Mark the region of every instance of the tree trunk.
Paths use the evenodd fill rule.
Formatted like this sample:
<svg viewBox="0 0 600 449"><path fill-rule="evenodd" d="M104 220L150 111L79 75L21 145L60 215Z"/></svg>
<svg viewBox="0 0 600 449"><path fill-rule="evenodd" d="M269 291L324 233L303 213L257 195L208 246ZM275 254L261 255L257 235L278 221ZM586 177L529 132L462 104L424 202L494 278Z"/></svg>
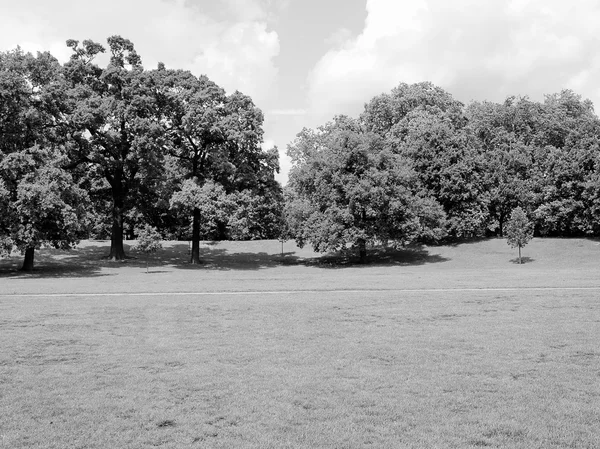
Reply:
<svg viewBox="0 0 600 449"><path fill-rule="evenodd" d="M35 248L27 248L25 252L24 262L21 271L25 271L28 272L33 271L34 265L34 256Z"/></svg>
<svg viewBox="0 0 600 449"><path fill-rule="evenodd" d="M191 264L199 264L201 263L199 255L200 229L200 211L198 208L194 208L193 214L192 233L192 243L191 260Z"/></svg>
<svg viewBox="0 0 600 449"><path fill-rule="evenodd" d="M365 264L366 262L366 244L365 240L361 238L357 240L358 247L359 251L359 263L361 264Z"/></svg>
<svg viewBox="0 0 600 449"><path fill-rule="evenodd" d="M119 187L113 186L113 201L112 220L111 243L111 248L109 256L109 259L115 261L124 260L126 257L124 249L123 236L123 223L124 201L124 195L122 191Z"/></svg>
<svg viewBox="0 0 600 449"><path fill-rule="evenodd" d="M220 240L225 240L227 236L227 228L226 223L220 221L218 222L217 223L217 240L222 241Z"/></svg>
<svg viewBox="0 0 600 449"><path fill-rule="evenodd" d="M521 247L519 244L518 248L519 256L519 264L522 264L521 253Z"/></svg>

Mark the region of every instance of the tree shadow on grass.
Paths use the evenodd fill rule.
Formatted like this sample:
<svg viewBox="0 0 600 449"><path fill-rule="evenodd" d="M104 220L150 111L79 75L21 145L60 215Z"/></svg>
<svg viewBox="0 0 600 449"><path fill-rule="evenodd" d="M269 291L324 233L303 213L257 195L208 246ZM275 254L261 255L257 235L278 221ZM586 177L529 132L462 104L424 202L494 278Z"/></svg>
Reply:
<svg viewBox="0 0 600 449"><path fill-rule="evenodd" d="M449 238L444 239L437 243L437 244L450 247L457 247L467 245L475 244L496 239L505 239L504 237L488 236L473 236L475 237ZM435 243L431 245L436 245Z"/></svg>
<svg viewBox="0 0 600 449"><path fill-rule="evenodd" d="M187 244L178 244L172 245L169 251L163 252L160 256L160 261L164 264L171 265L178 269L195 270L258 270L268 268L276 267L281 265L281 256L277 254L270 254L266 252L229 252L223 248L210 247L216 245L215 241L211 243L206 243L200 249L200 264L192 264L190 261L191 257ZM301 259L294 255L294 253L287 253L286 260L288 260L293 264L297 264Z"/></svg>
<svg viewBox="0 0 600 449"><path fill-rule="evenodd" d="M117 262L106 261L107 248L103 246L87 246L71 250L59 250L51 248L44 248L40 250L36 250L33 271L29 272L20 271L23 261L23 256L16 254L6 259L0 261L0 277L21 278L78 278L111 276L112 274L100 272L103 266L114 266Z"/></svg>
<svg viewBox="0 0 600 449"><path fill-rule="evenodd" d="M414 246L398 250L391 248L372 248L367 253L367 262L361 265L356 252L351 251L335 253L328 253L321 256L311 257L300 257L294 252L275 253L259 252L230 252L225 249L216 247L217 242L205 244L200 250L201 265L190 264L190 257L188 245L183 243L171 246L171 251L163 253L160 258L161 262L173 266L178 269L197 270L257 270L281 266L307 266L319 268L342 268L350 266L364 267L373 266L409 266L445 262L449 259L436 254L431 254L421 246Z"/></svg>
<svg viewBox="0 0 600 449"><path fill-rule="evenodd" d="M130 245L124 244L128 258L123 261L111 261L106 258L110 248L110 242L100 242L100 244L86 245L70 251L47 249L36 251L34 272L21 272L22 256L16 256L0 261L0 277L45 278L68 278L109 276L115 273L103 273L102 268L117 268L121 266L135 267L145 272L147 259L149 263L149 274L157 274L171 272L166 267L187 270L258 270L283 266L305 266L330 269L354 266L358 267L381 266L410 266L444 262L450 259L431 253L419 245L397 250L390 248L377 247L368 250L366 264L360 264L356 252L350 251L313 256L300 257L296 252L272 253L261 251L234 251L219 247L219 242L203 242L200 251L201 264L191 264L189 244L185 242L172 242L163 249L149 256L131 250Z"/></svg>
<svg viewBox="0 0 600 449"><path fill-rule="evenodd" d="M524 264L531 263L535 261L535 259L528 257L521 257L521 263ZM511 259L510 262L514 264L520 264L518 256L517 258Z"/></svg>
<svg viewBox="0 0 600 449"><path fill-rule="evenodd" d="M377 247L371 249L367 251L367 257L365 263L361 263L359 258L355 251L350 251L338 253L332 253L310 259L306 259L301 262L306 265L327 268L342 268L350 266L357 267L388 266L415 266L436 263L446 262L451 259L435 254L430 254L428 250L419 245L412 246L400 249Z"/></svg>

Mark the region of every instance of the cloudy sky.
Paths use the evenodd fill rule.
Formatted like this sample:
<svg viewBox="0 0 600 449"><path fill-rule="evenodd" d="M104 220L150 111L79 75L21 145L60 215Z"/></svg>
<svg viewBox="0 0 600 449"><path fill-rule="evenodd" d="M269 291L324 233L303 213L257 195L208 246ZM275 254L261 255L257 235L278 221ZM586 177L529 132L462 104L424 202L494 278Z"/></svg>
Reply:
<svg viewBox="0 0 600 449"><path fill-rule="evenodd" d="M250 95L265 114L265 145L277 145L281 153L282 174L277 179L286 182L289 163L285 155L286 146L304 126L315 127L341 113L357 115L372 96L388 91L400 82L430 81L444 88L461 101L482 100L502 101L507 95L527 95L535 100L568 87L600 106L600 38L600 1L595 0L425 0L18 0L0 0L0 50L13 49L18 45L29 51L48 50L61 60L69 58L66 39L91 39L105 44L107 36L118 34L133 41L147 68L154 68L160 60L171 68L189 69L197 75L205 74L230 92L236 89Z"/></svg>

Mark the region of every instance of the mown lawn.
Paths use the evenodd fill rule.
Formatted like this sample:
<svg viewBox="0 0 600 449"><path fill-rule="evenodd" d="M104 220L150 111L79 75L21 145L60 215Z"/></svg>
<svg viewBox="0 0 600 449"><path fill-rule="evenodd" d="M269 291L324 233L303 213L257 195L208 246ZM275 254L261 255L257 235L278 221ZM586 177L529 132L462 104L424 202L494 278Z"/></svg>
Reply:
<svg viewBox="0 0 600 449"><path fill-rule="evenodd" d="M375 258L366 266L339 266L292 247L282 259L277 242L206 245L204 267L185 267L185 248L170 247L147 276L143 261L112 264L98 260L93 244L69 255L50 251L40 255L39 270L28 276L14 272L15 260L0 262L0 448L144 448L149 447L296 448L596 448L600 447L600 284L597 242L586 240L536 240L524 251L529 263L514 265L512 250L498 240L448 247L428 248L391 258Z"/></svg>

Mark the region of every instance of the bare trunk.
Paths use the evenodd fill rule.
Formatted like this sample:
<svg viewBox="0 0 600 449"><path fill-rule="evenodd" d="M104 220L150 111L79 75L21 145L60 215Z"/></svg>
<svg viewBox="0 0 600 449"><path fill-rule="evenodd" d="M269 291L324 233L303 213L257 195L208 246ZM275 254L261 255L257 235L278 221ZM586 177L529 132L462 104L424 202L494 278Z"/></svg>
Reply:
<svg viewBox="0 0 600 449"><path fill-rule="evenodd" d="M113 205L112 227L111 236L111 248L109 258L114 261L123 260L126 258L123 240L123 213L122 200L119 205L116 199Z"/></svg>
<svg viewBox="0 0 600 449"><path fill-rule="evenodd" d="M521 253L521 247L519 244L518 248L519 256L519 264L522 264Z"/></svg>
<svg viewBox="0 0 600 449"><path fill-rule="evenodd" d="M200 211L198 208L194 208L193 214L192 233L192 241L191 260L191 264L201 264L199 253L200 231Z"/></svg>
<svg viewBox="0 0 600 449"><path fill-rule="evenodd" d="M357 241L359 252L359 263L362 264L366 263L366 243L364 239L358 239Z"/></svg>
<svg viewBox="0 0 600 449"><path fill-rule="evenodd" d="M125 190L122 183L123 174L121 170L116 170L113 180L111 183L113 200L112 217L111 242L111 248L109 256L109 259L115 261L123 260L126 258L123 241L123 218L125 199Z"/></svg>
<svg viewBox="0 0 600 449"><path fill-rule="evenodd" d="M24 261L21 271L25 271L28 272L33 271L34 265L34 258L35 248L27 248L25 252Z"/></svg>

